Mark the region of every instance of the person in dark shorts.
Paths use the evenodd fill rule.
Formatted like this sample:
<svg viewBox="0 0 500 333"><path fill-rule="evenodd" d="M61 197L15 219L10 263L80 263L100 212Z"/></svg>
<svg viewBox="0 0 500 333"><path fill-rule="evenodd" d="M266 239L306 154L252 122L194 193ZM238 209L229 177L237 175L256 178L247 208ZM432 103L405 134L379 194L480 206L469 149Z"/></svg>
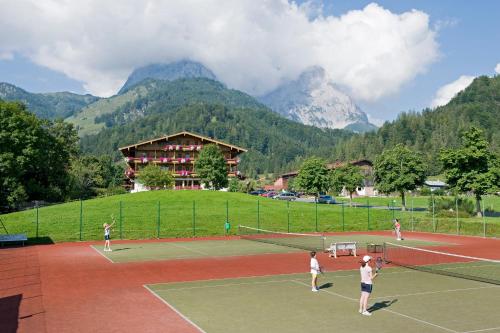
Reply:
<svg viewBox="0 0 500 333"><path fill-rule="evenodd" d="M373 288L373 280L377 275L377 273L373 273L371 268L369 264L372 258L366 254L360 263L361 265L360 269L361 281L361 295L359 305L359 313L366 316L371 316L371 313L367 309L367 303Z"/></svg>
<svg viewBox="0 0 500 333"><path fill-rule="evenodd" d="M110 234L111 228L115 223L116 222L114 217L112 215L112 224L105 223L103 224L104 232L104 236L105 242L104 251L112 251L110 247Z"/></svg>

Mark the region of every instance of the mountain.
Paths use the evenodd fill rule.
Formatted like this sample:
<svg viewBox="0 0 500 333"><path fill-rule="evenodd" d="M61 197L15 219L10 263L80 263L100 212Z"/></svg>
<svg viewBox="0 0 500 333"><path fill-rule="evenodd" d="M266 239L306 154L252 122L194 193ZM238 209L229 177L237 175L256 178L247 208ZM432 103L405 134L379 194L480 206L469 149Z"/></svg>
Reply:
<svg viewBox="0 0 500 333"><path fill-rule="evenodd" d="M493 77L482 76L477 78L464 90L458 93L447 105L432 109L425 109L420 112L404 112L398 115L397 119L391 122L387 122L377 131L354 136L342 142L335 147L335 156L340 159L351 159L364 158L373 159L386 148L391 148L399 143L403 143L415 151L421 152L429 165L428 174L438 174L441 170L441 165L439 161L439 153L441 149L460 146L461 133L473 126L481 128L484 132L492 151L500 155L500 75Z"/></svg>
<svg viewBox="0 0 500 333"><path fill-rule="evenodd" d="M363 132L373 130L378 127L369 123L367 116L352 100L349 96L340 91L328 78L323 68L315 66L302 73L297 80L288 82L279 87L273 91L259 98L261 102L268 106L274 111L290 119L304 124L311 125L322 128L346 128L356 131Z"/></svg>
<svg viewBox="0 0 500 333"><path fill-rule="evenodd" d="M88 106L66 120L74 124L79 132L80 136L96 134L104 128L125 124L154 113L163 113L190 104L218 104L230 107L260 108L265 107L253 97L236 90L228 89L221 83L205 78L193 78L191 79L179 79L172 81L146 79L132 87L124 93L100 100Z"/></svg>
<svg viewBox="0 0 500 333"><path fill-rule="evenodd" d="M301 124L287 119L269 109L251 96L236 90L228 89L219 82L204 78L195 78L170 81L146 80L135 86L124 94L97 102L112 105L120 98L131 98L134 93L135 99L122 103L120 107L106 109L106 113L98 116L92 114L94 123L99 124L101 129L81 137L81 150L88 153L110 155L117 159L121 158L118 147L131 144L166 134L179 132L185 130L221 140L250 149L242 158L241 170L250 175L254 175L266 172L279 172L295 168L303 157L315 155L327 158L331 155L332 147L342 139L352 136L352 132L342 130L322 129ZM91 115L84 110L73 120L86 118Z"/></svg>
<svg viewBox="0 0 500 333"><path fill-rule="evenodd" d="M84 107L100 99L99 98L88 94L86 95L81 95L68 92L44 93L30 93L12 84L0 82L0 99L8 101L19 101L27 105L28 109L39 117L47 119L65 118L80 110Z"/></svg>
<svg viewBox="0 0 500 333"><path fill-rule="evenodd" d="M165 64L153 64L134 70L118 93L118 94L122 94L136 84L146 79L152 79L172 81L182 78L207 78L212 80L216 80L216 76L208 69L200 63L187 60L181 60L181 61Z"/></svg>

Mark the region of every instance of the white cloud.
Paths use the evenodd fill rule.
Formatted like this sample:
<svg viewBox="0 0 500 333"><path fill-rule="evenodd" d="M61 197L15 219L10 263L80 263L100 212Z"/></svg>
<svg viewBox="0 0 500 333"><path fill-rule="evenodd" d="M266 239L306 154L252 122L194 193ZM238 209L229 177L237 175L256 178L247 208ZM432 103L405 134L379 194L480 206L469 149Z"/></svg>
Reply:
<svg viewBox="0 0 500 333"><path fill-rule="evenodd" d="M495 72L498 74L500 74L500 63L498 63L495 68Z"/></svg>
<svg viewBox="0 0 500 333"><path fill-rule="evenodd" d="M315 65L323 66L336 83L344 87L357 99L371 101L397 92L402 85L427 69L439 56L435 30L429 26L429 15L417 10L396 14L373 3L360 10L353 10L339 17L324 15L316 0L299 6L285 0L193 0L173 1L151 0L147 2L131 0L112 1L94 0L30 0L8 1L0 0L0 53L15 52L39 64L63 73L72 78L82 81L88 92L102 96L115 93L133 69L150 63L169 62L185 58L201 62L212 70L226 85L254 94L263 94L283 82L296 77L306 68Z"/></svg>
<svg viewBox="0 0 500 333"><path fill-rule="evenodd" d="M439 88L431 104L431 107L436 108L434 107L445 105L459 92L465 89L471 84L475 77L471 76L467 76L463 75L456 80Z"/></svg>

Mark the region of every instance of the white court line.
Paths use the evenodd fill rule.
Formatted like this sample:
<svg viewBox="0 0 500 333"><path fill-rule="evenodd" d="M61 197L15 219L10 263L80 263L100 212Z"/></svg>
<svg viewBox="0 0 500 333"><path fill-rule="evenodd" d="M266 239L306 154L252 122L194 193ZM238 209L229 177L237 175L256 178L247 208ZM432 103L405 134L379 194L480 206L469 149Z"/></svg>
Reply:
<svg viewBox="0 0 500 333"><path fill-rule="evenodd" d="M106 256L96 248L92 245L89 246L93 249L94 249L94 250L105 258L112 263L116 263L115 262Z"/></svg>
<svg viewBox="0 0 500 333"><path fill-rule="evenodd" d="M392 297L398 297L413 296L426 295L439 293L452 292L462 291L475 290L483 289L500 288L499 286L487 286L483 287L476 287L457 289L442 290L436 291L425 292L406 294L390 295L372 298L375 299L382 299Z"/></svg>
<svg viewBox="0 0 500 333"><path fill-rule="evenodd" d="M207 333L203 329L196 324L174 307L165 300L158 295L146 285L143 285L144 289L145 288L157 298L160 300L176 313L182 318L189 323L198 330L203 333Z"/></svg>
<svg viewBox="0 0 500 333"><path fill-rule="evenodd" d="M235 283L231 283L215 285L195 286L189 287L173 288L159 289L155 290L156 292L175 291L179 291L197 289L211 288L222 287L234 286L249 285L259 284L274 283L290 282L294 282L294 280L289 280L283 279L285 280L279 280L261 281L247 282Z"/></svg>
<svg viewBox="0 0 500 333"><path fill-rule="evenodd" d="M177 242L171 242L170 246L171 245L175 247L181 248L192 252L200 254L204 256L210 256L205 252L200 251L193 249L192 249L188 247L177 244L174 244Z"/></svg>
<svg viewBox="0 0 500 333"><path fill-rule="evenodd" d="M422 323L431 326L450 332L455 333L460 333L460 332L429 322L407 315L391 310L383 308L379 310L384 311L403 317ZM339 294L326 290L320 290L320 291L346 299L353 301L357 303L360 300ZM302 281L298 281L294 280L295 283L307 286L310 286Z"/></svg>
<svg viewBox="0 0 500 333"><path fill-rule="evenodd" d="M500 327L493 327L495 328L490 328L475 330L463 332L461 333L468 333L483 332L496 330L500 330Z"/></svg>

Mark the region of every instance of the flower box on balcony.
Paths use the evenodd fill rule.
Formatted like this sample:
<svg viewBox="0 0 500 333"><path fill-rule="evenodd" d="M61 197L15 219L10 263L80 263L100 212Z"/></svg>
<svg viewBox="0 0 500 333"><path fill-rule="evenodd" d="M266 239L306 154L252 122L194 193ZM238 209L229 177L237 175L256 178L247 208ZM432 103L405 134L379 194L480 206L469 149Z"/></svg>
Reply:
<svg viewBox="0 0 500 333"><path fill-rule="evenodd" d="M144 164L149 162L149 161L148 157L143 157L141 160L143 164L144 162Z"/></svg>

